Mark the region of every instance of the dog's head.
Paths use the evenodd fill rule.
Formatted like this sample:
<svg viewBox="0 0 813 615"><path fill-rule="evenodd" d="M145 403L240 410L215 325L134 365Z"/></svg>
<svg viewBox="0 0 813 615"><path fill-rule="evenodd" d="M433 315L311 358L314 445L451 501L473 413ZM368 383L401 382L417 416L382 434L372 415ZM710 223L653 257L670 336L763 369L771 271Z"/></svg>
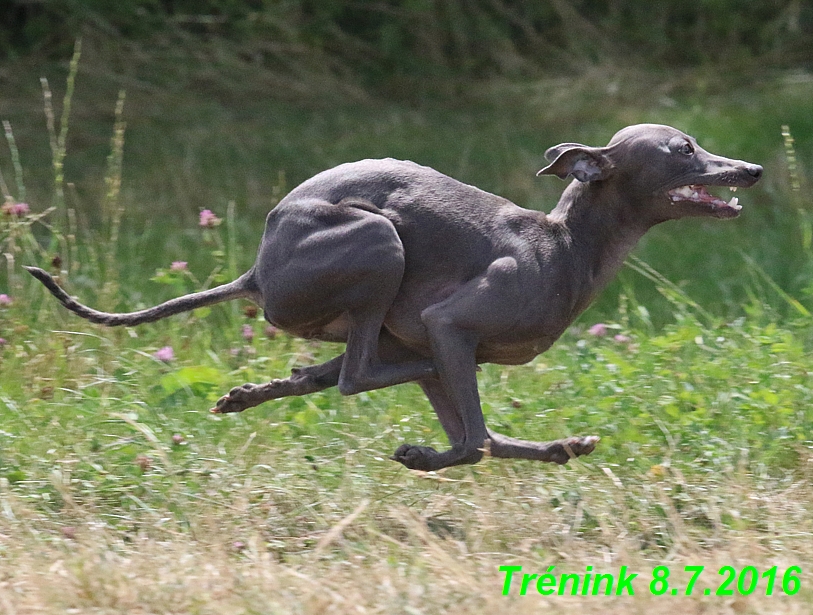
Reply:
<svg viewBox="0 0 813 615"><path fill-rule="evenodd" d="M741 207L736 196L727 201L708 192L707 186L729 187L733 191L740 187L750 187L758 181L762 173L762 166L713 155L699 146L695 139L672 127L652 124L641 124L625 128L615 134L606 147L596 148L574 143L566 143L550 148L544 156L552 162L537 175L555 175L563 179L571 175L580 182L595 183L596 187L613 191L632 206L645 208L654 222L691 216L704 216L720 218L732 218L739 215Z"/></svg>

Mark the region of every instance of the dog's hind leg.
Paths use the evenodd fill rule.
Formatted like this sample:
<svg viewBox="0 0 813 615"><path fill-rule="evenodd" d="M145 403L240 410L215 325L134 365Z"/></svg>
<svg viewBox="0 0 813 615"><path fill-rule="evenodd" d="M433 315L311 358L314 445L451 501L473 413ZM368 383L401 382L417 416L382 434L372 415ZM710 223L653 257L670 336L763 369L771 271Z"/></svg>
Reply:
<svg viewBox="0 0 813 615"><path fill-rule="evenodd" d="M336 386L339 382L347 352L321 364L293 369L290 377L283 379L277 379L261 384L248 383L234 388L219 400L211 412L216 413L226 413L239 412L271 400L285 397L306 395ZM411 381L417 365L417 371L424 376L429 375L434 376L435 372L431 361L422 360L420 356L406 348L386 330L382 330L379 336L377 346L377 357L386 362L385 366L394 371L395 377L405 375ZM400 370L402 365L409 366L403 374ZM388 382L394 383L391 377Z"/></svg>
<svg viewBox="0 0 813 615"><path fill-rule="evenodd" d="M220 398L215 407L210 410L214 413L227 413L240 412L263 403L267 401L284 397L305 395L323 390L337 385L345 355L342 354L327 362L317 365L294 369L290 377L283 379L277 379L261 384L255 384L247 383L234 388L226 395Z"/></svg>
<svg viewBox="0 0 813 615"><path fill-rule="evenodd" d="M378 308L349 311L350 326L345 356L338 383L339 390L344 395L351 395L366 391L377 389L419 380L437 374L433 360L426 358L391 361L379 351L383 319L390 302L382 302Z"/></svg>

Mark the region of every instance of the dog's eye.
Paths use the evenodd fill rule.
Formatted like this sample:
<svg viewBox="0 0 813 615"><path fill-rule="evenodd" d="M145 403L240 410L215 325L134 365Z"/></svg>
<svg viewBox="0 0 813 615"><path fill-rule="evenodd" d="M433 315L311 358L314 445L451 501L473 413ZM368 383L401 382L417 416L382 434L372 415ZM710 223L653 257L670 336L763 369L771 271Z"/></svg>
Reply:
<svg viewBox="0 0 813 615"><path fill-rule="evenodd" d="M694 149L690 142L686 142L680 147L679 152L685 155L691 155L694 153Z"/></svg>

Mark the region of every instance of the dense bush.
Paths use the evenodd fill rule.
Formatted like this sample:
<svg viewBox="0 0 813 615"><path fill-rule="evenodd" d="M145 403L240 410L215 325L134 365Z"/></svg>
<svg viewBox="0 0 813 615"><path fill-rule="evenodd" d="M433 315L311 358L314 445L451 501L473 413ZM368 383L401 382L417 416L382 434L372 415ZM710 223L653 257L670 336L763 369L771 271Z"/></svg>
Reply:
<svg viewBox="0 0 813 615"><path fill-rule="evenodd" d="M694 2L678 0L644 3L633 0L551 0L536 2L517 0L272 0L134 0L126 3L103 0L41 1L11 0L11 7L0 16L0 55L24 54L36 49L64 57L77 34L90 31L103 36L150 42L175 34L197 42L210 38L235 42L248 60L283 67L293 59L307 57L325 59L338 70L354 72L374 83L397 76L467 76L512 75L567 70L586 60L625 58L655 67L695 65L720 60L739 62L755 59L771 65L810 66L813 61L813 5L799 0L705 0Z"/></svg>

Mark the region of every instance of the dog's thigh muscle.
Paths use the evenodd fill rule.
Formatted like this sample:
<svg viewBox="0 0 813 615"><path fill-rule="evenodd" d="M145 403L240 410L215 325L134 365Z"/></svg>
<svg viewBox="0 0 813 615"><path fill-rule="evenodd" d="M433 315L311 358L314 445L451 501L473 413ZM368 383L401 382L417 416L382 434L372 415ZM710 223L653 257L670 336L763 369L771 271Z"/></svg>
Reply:
<svg viewBox="0 0 813 615"><path fill-rule="evenodd" d="M394 226L386 217L374 210L341 203L337 205L319 200L305 200L287 204L269 215L257 262L257 277L263 298L266 317L277 325L295 332L317 330L329 324L348 311L373 304L389 305L396 294L402 280L404 268L404 250Z"/></svg>

